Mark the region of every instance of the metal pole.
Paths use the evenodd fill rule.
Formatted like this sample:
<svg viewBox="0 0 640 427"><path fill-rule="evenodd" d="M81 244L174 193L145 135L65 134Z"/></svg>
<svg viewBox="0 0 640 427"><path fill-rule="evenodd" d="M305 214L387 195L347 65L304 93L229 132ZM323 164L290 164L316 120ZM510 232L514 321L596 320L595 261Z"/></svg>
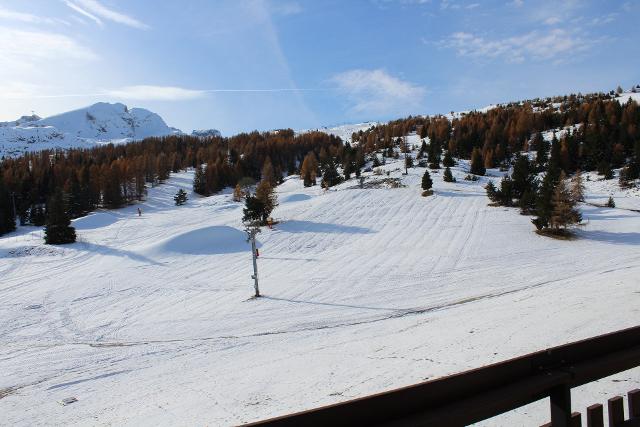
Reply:
<svg viewBox="0 0 640 427"><path fill-rule="evenodd" d="M255 297L260 297L258 279L257 261L256 244L255 236L258 231L254 229L250 231L250 237L252 245L253 268L254 273L252 277L254 279Z"/></svg>

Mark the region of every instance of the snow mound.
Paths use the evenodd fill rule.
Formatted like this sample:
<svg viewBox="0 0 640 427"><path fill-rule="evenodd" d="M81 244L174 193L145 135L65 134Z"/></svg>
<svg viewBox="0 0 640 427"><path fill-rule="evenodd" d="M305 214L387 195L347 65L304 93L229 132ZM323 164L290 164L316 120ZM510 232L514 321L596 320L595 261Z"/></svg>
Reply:
<svg viewBox="0 0 640 427"><path fill-rule="evenodd" d="M151 252L158 254L169 253L173 253L195 255L207 255L224 254L242 252L249 250L249 245L246 240L246 234L242 231L236 228L228 226L210 226L189 231L170 238L156 246Z"/></svg>
<svg viewBox="0 0 640 427"><path fill-rule="evenodd" d="M200 137L219 137L221 136L221 132L219 130L215 129L205 129L201 130L193 130L191 135L193 136Z"/></svg>

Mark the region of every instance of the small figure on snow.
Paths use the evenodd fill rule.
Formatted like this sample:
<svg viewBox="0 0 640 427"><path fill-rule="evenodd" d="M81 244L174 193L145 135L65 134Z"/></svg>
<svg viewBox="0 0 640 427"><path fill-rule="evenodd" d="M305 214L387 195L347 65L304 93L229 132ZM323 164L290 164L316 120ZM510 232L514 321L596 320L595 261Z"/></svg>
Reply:
<svg viewBox="0 0 640 427"><path fill-rule="evenodd" d="M138 215L140 218L142 214L142 210L139 208L137 208Z"/></svg>

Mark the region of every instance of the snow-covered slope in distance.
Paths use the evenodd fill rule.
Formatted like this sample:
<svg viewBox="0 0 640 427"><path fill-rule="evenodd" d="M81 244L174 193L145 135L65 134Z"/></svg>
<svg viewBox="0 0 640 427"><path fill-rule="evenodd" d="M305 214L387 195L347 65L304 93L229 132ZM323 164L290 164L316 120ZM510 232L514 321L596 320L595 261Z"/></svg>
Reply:
<svg viewBox="0 0 640 427"><path fill-rule="evenodd" d="M41 228L23 228L0 239L0 389L0 412L7 425L232 425L349 399L450 374L552 346L634 325L640 315L639 273L640 213L624 209L581 205L586 224L575 241L554 240L535 234L530 219L515 208L489 207L483 185L503 175L495 168L477 182L465 181L469 163L464 161L452 169L458 183L444 183L441 171L432 173L435 195L421 198L420 181L425 168L413 168L404 176L402 160L389 160L379 175L364 172L366 188L360 189L355 178L325 192L318 186L305 188L298 177L290 177L277 188L280 204L272 215L281 222L259 234L259 277L264 298L253 300L251 255L241 225L242 204L233 202L230 191L204 199L191 192L193 171L174 174L167 184L150 189L147 202L121 209L97 212L74 221L80 241L60 248L43 245ZM573 405L579 409L640 386L638 368L589 385L572 393ZM548 421L548 403L544 401L484 424L497 426L540 425ZM587 201L599 202L603 195L600 181L587 184ZM174 207L173 196L180 187L189 193L189 202L183 207ZM402 180L406 188L377 188L375 182L388 178ZM619 206L638 207L638 198L623 201L614 195ZM78 402L62 407L57 401L74 396Z"/></svg>
<svg viewBox="0 0 640 427"><path fill-rule="evenodd" d="M0 156L16 156L25 152L52 149L86 148L105 143L119 143L142 139L153 136L163 136L173 134L179 131L169 127L159 115L143 108L130 108L120 103L97 103L90 106L41 119L36 116L27 116L12 122L0 122Z"/></svg>

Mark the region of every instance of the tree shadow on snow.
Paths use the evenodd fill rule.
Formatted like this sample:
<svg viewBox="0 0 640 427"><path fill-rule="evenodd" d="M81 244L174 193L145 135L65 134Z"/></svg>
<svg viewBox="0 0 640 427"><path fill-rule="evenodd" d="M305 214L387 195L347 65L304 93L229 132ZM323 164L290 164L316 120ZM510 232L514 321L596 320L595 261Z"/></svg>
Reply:
<svg viewBox="0 0 640 427"><path fill-rule="evenodd" d="M640 233L630 232L619 232L597 231L578 231L577 233L581 238L603 242L628 245L640 245Z"/></svg>
<svg viewBox="0 0 640 427"><path fill-rule="evenodd" d="M381 307L376 307L355 305L335 303L325 302L321 302L301 300L274 297L262 295L261 298L269 300L287 302L299 304L303 304L325 306L343 308L351 308L378 311L403 312L401 313L414 311L411 309L391 308Z"/></svg>
<svg viewBox="0 0 640 427"><path fill-rule="evenodd" d="M352 234L365 234L372 233L372 230L363 227L326 223L321 223L308 221L294 220L288 220L278 224L277 229L289 233L305 233L309 232L316 233L325 233L330 234L334 233L339 234L343 233Z"/></svg>
<svg viewBox="0 0 640 427"><path fill-rule="evenodd" d="M114 248L108 246L87 242L78 242L76 248L77 249L98 253L102 255L106 255L129 258L130 259L139 262L159 266L165 266L165 264L156 261L143 255L130 251Z"/></svg>

